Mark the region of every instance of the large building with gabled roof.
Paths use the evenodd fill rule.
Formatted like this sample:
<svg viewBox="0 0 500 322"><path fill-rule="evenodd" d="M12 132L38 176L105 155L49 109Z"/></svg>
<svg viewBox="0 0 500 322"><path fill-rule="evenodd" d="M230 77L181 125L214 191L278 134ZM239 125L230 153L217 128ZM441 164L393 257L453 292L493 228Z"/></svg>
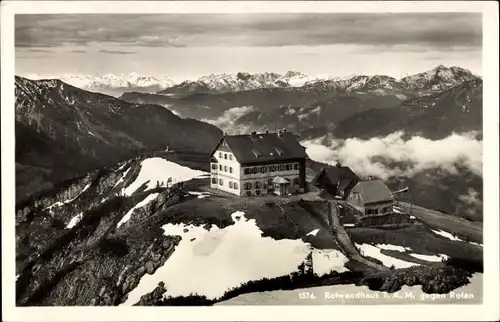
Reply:
<svg viewBox="0 0 500 322"><path fill-rule="evenodd" d="M210 187L240 196L265 195L269 194L286 195L292 193L305 192L306 187L305 172L307 155L304 147L300 144L296 135L284 129L274 133L259 133L253 132L247 135L224 135L210 156Z"/></svg>

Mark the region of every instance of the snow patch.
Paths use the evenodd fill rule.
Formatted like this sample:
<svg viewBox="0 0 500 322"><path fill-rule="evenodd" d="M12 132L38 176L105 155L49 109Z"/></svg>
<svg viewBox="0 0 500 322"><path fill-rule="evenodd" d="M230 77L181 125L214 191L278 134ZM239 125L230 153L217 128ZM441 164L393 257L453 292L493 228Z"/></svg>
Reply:
<svg viewBox="0 0 500 322"><path fill-rule="evenodd" d="M448 259L448 256L443 254L438 255L440 256L432 255L428 255L412 253L409 255L415 258L431 262L440 262L444 259Z"/></svg>
<svg viewBox="0 0 500 322"><path fill-rule="evenodd" d="M123 169L127 164L128 163L125 163L123 164L118 168L115 170L113 171L116 172L117 172Z"/></svg>
<svg viewBox="0 0 500 322"><path fill-rule="evenodd" d="M190 196L191 195L198 196L198 199L205 198L212 195L213 194L211 194L207 192L203 192L189 191Z"/></svg>
<svg viewBox="0 0 500 322"><path fill-rule="evenodd" d="M128 173L131 169L133 167L129 167L122 175L120 179L116 182L112 189L113 189L119 185L120 183L124 181L124 179ZM123 190L125 189L122 189L122 196L123 194Z"/></svg>
<svg viewBox="0 0 500 322"><path fill-rule="evenodd" d="M402 260L397 259L393 257L388 256L381 253L381 249L375 246L367 244L361 244L355 243L356 247L360 250L362 256L368 256L382 261L383 265L390 268L393 264L395 268L405 268L413 266L418 266L419 264L407 262Z"/></svg>
<svg viewBox="0 0 500 322"><path fill-rule="evenodd" d="M316 236L317 234L320 230L321 229L316 229L312 231L305 235L307 236L312 235L312 236Z"/></svg>
<svg viewBox="0 0 500 322"><path fill-rule="evenodd" d="M313 272L320 277L327 274L331 273L332 271L336 271L339 273L348 271L345 265L349 260L343 253L337 250L333 249L323 249L325 250L314 249L312 253Z"/></svg>
<svg viewBox="0 0 500 322"><path fill-rule="evenodd" d="M438 230L432 230L434 233L441 236L451 240L454 241L463 241L463 240L455 236L448 232L442 230L436 231Z"/></svg>
<svg viewBox="0 0 500 322"><path fill-rule="evenodd" d="M82 194L91 186L92 182L90 182L74 197L70 199L66 200L62 202L57 202L43 209L43 210L47 210L52 211L52 208L56 207L60 207L66 204L70 203L75 200Z"/></svg>
<svg viewBox="0 0 500 322"><path fill-rule="evenodd" d="M191 294L203 295L210 299L219 298L227 291L249 281L285 276L297 271L299 265L305 262L312 250L313 266L317 265L318 273L322 274L327 271L333 269L340 271L344 269L343 265L347 260L342 257L341 253L332 250L324 251L313 251L309 245L301 240L292 240L288 239L276 240L269 237L262 237L263 232L259 229L254 219L247 219L242 211L236 211L231 216L235 224L222 229L214 225L208 230L201 226L181 224L167 224L162 227L165 235L180 235L182 239L174 252L162 267L158 268L153 275L146 274L141 279L137 287L129 293L126 302L121 305L132 305L138 302L141 296L154 290L159 282L163 281L167 290L166 297L187 296Z"/></svg>
<svg viewBox="0 0 500 322"><path fill-rule="evenodd" d="M146 159L141 162L141 168L139 173L134 182L124 189L123 194L130 197L139 187L145 183L147 183L146 190L151 189L156 187L158 182L163 187L171 179L173 184L174 183L186 181L197 178L203 175L206 175L206 172L195 170L161 158L156 157Z"/></svg>
<svg viewBox="0 0 500 322"><path fill-rule="evenodd" d="M374 245L378 248L386 250L391 250L398 251L400 252L411 251L411 248L407 247L400 246L388 244L376 244L378 245Z"/></svg>
<svg viewBox="0 0 500 322"><path fill-rule="evenodd" d="M66 228L69 229L73 228L77 224L78 224L83 217L83 212L80 212L79 214L73 217L67 225Z"/></svg>
<svg viewBox="0 0 500 322"><path fill-rule="evenodd" d="M458 237L448 232L441 230L433 230L431 229L434 233L443 237L444 237L453 241L457 241L466 242ZM473 242L468 242L467 243L479 246L483 247L483 244L481 244Z"/></svg>
<svg viewBox="0 0 500 322"><path fill-rule="evenodd" d="M128 211L122 219L118 222L117 227L118 228L129 220L134 210L140 208L144 206L156 198L159 194L160 193L153 193L149 195L148 195L145 199L138 203Z"/></svg>

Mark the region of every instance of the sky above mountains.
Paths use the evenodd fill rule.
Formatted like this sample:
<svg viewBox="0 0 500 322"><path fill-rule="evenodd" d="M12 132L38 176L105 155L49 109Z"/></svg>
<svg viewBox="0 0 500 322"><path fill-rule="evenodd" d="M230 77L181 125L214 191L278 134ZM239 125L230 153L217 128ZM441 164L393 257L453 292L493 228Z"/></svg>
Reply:
<svg viewBox="0 0 500 322"><path fill-rule="evenodd" d="M280 73L295 70L316 76L349 76L355 74L382 74L398 77L427 70L439 64L462 66L481 76L482 16L475 13L414 13L410 14L336 13L319 14L170 14L150 15L100 14L17 15L15 21L16 74L25 76L34 75L50 77L66 74L138 73L150 76L168 76L174 78L192 78L212 73L251 72L271 71Z"/></svg>

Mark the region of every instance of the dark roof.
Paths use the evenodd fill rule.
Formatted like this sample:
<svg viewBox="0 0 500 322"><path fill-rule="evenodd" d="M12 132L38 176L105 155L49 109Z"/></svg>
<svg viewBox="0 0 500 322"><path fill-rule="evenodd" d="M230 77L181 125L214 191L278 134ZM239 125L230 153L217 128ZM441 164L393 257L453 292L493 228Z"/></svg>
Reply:
<svg viewBox="0 0 500 322"><path fill-rule="evenodd" d="M278 133L259 133L244 135L224 136L219 143L220 144L224 139L238 162L243 163L277 161L292 159L306 158L307 156L305 149L299 142L296 135L290 132L282 132L279 136ZM217 150L218 146L214 149Z"/></svg>
<svg viewBox="0 0 500 322"><path fill-rule="evenodd" d="M391 192L387 186L382 180L377 179L375 180L369 180L361 181L356 185L352 191L355 191L361 194L362 197L365 204L394 200Z"/></svg>
<svg viewBox="0 0 500 322"><path fill-rule="evenodd" d="M349 167L345 166L334 166L336 167L323 168L310 183L315 184L327 184L337 186L340 190L344 190L352 183L356 184L360 179Z"/></svg>

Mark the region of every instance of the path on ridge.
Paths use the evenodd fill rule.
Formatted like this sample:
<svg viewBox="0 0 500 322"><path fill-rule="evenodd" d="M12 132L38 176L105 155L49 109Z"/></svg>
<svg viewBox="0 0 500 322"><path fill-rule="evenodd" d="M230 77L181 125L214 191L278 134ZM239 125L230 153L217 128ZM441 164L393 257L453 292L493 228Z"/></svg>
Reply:
<svg viewBox="0 0 500 322"><path fill-rule="evenodd" d="M337 241L348 257L364 264L375 269L384 271L390 269L382 265L371 261L360 254L359 251L352 242L347 232L340 222L338 215L337 203L334 201L328 201L328 207L327 211L330 219L332 233L336 236Z"/></svg>

